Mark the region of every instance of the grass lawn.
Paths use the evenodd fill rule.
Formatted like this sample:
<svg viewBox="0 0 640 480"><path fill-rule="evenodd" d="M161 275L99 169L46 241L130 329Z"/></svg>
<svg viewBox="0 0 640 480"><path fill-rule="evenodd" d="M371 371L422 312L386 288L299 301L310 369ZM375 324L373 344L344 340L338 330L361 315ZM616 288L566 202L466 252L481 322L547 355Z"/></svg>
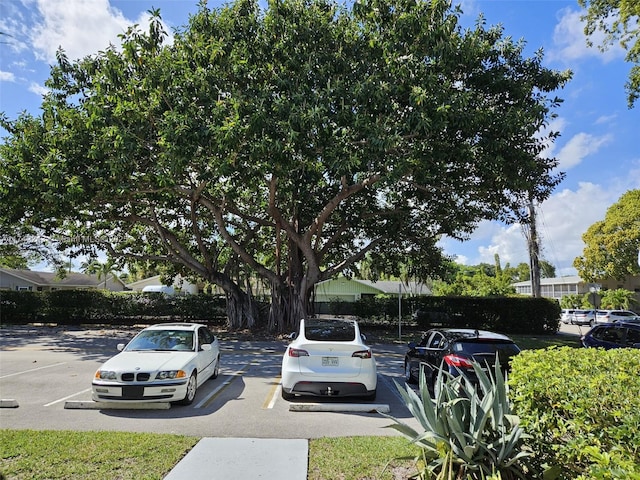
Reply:
<svg viewBox="0 0 640 480"><path fill-rule="evenodd" d="M197 442L200 438L187 436L138 433L13 430L0 429L0 480L40 480L153 479L161 480ZM309 444L308 480L361 480L365 479L390 480L397 478L406 478L417 472L412 459L417 456L419 450L402 437L349 437L312 439ZM551 336L512 336L523 349L565 345L579 347L579 338L574 335L555 335Z"/></svg>
<svg viewBox="0 0 640 480"><path fill-rule="evenodd" d="M20 479L29 480L97 480L102 479L161 480L198 441L198 437L172 435L111 432L40 431L28 430L0 430L0 478L8 480ZM342 437L311 440L309 446L309 480L355 480L364 479L393 480L398 472L406 473L401 479L417 472L413 460L419 450L400 437Z"/></svg>

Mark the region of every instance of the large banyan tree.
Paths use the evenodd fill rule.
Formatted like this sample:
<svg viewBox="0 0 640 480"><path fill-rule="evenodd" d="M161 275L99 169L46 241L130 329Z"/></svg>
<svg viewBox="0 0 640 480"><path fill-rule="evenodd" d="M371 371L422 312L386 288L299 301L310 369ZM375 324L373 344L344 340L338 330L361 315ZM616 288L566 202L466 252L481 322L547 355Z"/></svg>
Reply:
<svg viewBox="0 0 640 480"><path fill-rule="evenodd" d="M562 177L553 173L557 160L541 155L557 134L544 133L560 100L552 94L568 80L570 75L543 67L541 51L529 58L523 55L524 44L504 37L500 27L487 28L481 17L472 29L461 28L459 11L444 0L363 0L345 7L326 0L273 0L262 10L254 0L238 0L224 7L209 10L205 2L168 44L158 11L154 11L148 32L132 27L121 39L121 45L71 62L61 50L47 82L50 93L43 98L41 116L22 114L16 120L0 119L8 134L1 145L0 186L4 225L29 224L63 241L61 245L85 253L102 249L116 260L162 262L218 286L227 293L230 327L251 327L257 320L257 311L241 278L259 278L269 284L272 297L269 328L287 332L308 312L314 284L346 271L351 273L365 256L391 266L409 260L424 274L437 271L442 255L436 244L442 234L463 239L483 219L514 220L529 201L546 199Z"/></svg>

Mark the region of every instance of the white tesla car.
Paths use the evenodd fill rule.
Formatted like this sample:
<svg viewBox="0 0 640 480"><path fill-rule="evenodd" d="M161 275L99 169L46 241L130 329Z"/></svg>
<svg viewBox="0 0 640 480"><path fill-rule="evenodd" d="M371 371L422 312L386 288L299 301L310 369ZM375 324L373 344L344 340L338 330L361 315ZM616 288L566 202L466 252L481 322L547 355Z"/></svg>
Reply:
<svg viewBox="0 0 640 480"><path fill-rule="evenodd" d="M187 405L193 402L198 387L208 379L217 377L220 363L220 350L218 340L204 325L185 323L169 323L150 326L139 333L127 344L119 344L118 348L121 352L106 362L95 374L92 384L92 399L99 402L175 402Z"/></svg>
<svg viewBox="0 0 640 480"><path fill-rule="evenodd" d="M297 395L306 396L348 397L353 396L362 397L368 400L374 400L376 395L377 381L376 363L370 347L365 344L356 320L338 319L311 318L301 320L299 332L288 346L283 357L281 375L282 397L289 401Z"/></svg>

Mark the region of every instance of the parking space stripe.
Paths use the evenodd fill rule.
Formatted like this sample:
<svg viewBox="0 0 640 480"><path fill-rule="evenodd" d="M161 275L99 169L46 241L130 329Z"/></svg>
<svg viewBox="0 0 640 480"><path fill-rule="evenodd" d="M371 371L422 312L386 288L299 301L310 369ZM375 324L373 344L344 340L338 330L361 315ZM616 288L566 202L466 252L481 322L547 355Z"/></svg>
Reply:
<svg viewBox="0 0 640 480"><path fill-rule="evenodd" d="M54 401L44 405L44 407L47 407L67 400L81 394L91 391L91 387L86 389L68 396Z"/></svg>
<svg viewBox="0 0 640 480"><path fill-rule="evenodd" d="M278 376L273 383L274 384L272 388L263 405L263 409L272 409L274 406L278 396L280 395L281 389L281 385L280 376Z"/></svg>
<svg viewBox="0 0 640 480"><path fill-rule="evenodd" d="M62 362L50 365L36 368L14 373L1 376L0 375L0 379L8 378L10 377L19 375L36 371L48 368L50 368L62 365L68 363L66 362Z"/></svg>
<svg viewBox="0 0 640 480"><path fill-rule="evenodd" d="M217 396L220 393L225 389L237 378L242 376L250 367L251 363L248 363L241 369L237 371L232 374L227 376L227 378L220 386L215 389L207 396L198 403L194 408L200 408L208 406Z"/></svg>

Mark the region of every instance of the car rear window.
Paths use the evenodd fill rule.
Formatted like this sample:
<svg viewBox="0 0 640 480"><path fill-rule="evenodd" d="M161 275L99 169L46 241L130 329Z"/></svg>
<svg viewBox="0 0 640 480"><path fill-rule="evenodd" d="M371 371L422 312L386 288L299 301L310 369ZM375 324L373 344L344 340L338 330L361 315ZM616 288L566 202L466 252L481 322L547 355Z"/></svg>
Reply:
<svg viewBox="0 0 640 480"><path fill-rule="evenodd" d="M305 338L309 340L320 341L353 341L355 338L355 327L353 322L315 320L317 321L305 321Z"/></svg>
<svg viewBox="0 0 640 480"><path fill-rule="evenodd" d="M518 354L520 351L519 347L515 344L511 342L498 342L476 341L457 341L452 346L452 351L459 353L464 353L470 355L493 353L493 354L498 353L500 358L506 358Z"/></svg>

